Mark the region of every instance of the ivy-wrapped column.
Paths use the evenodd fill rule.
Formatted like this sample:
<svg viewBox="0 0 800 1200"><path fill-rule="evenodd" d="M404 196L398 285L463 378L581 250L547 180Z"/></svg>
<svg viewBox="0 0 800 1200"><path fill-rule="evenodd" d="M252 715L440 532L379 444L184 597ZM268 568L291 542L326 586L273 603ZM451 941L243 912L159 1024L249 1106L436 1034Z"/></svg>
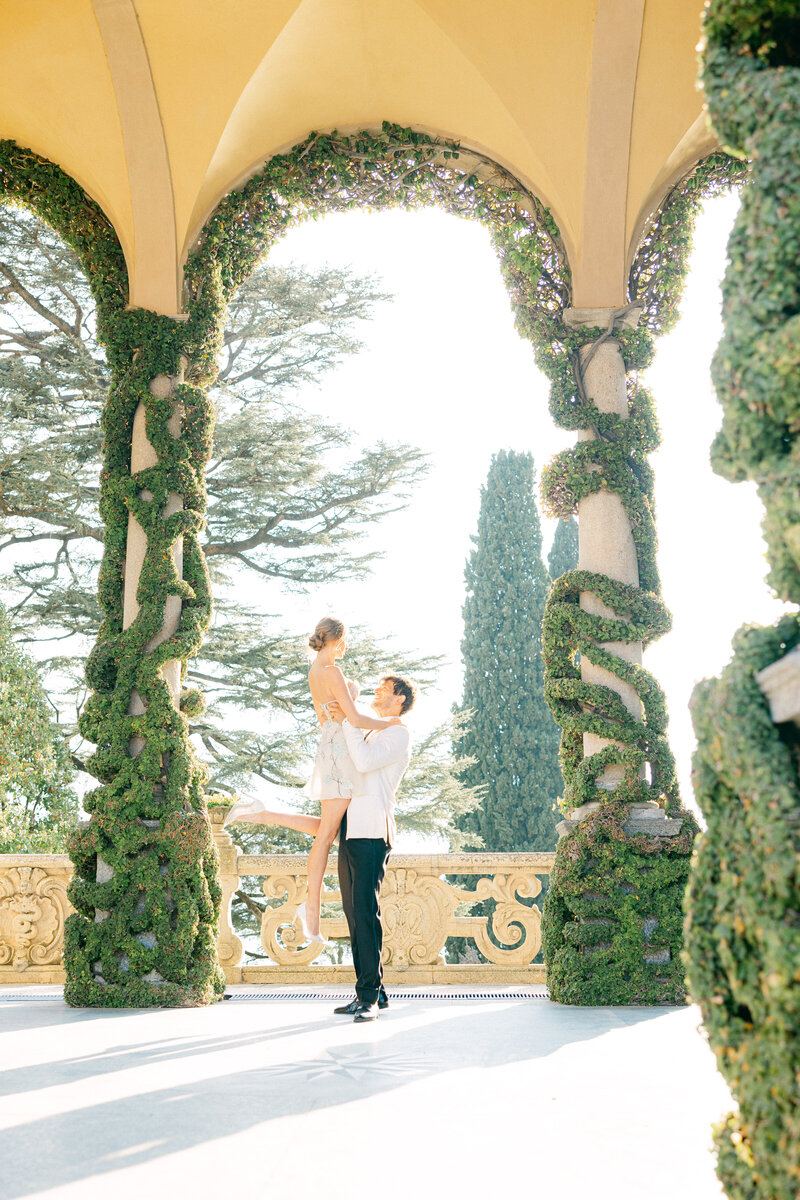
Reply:
<svg viewBox="0 0 800 1200"><path fill-rule="evenodd" d="M102 784L83 801L92 819L73 836L70 848L76 870L69 894L77 912L67 922L65 945L66 999L73 1005L140 1007L207 1003L225 987L215 954L220 894L216 854L203 796L204 771L189 745L187 714L198 711L200 695L180 690L187 659L198 649L210 618L211 598L204 558L198 539L205 513L204 469L210 452L214 413L203 388L209 372L191 368L202 321L184 322L140 310L116 314L105 340L114 377L103 419L105 453L100 503L107 533L99 586L104 620L86 670L93 692L81 716L81 732L98 746L88 765Z"/></svg>
<svg viewBox="0 0 800 1200"><path fill-rule="evenodd" d="M639 588L638 558L629 516L619 494L602 487L578 499L579 569L593 575L603 574L628 587ZM590 396L600 412L615 414L625 422L629 416L625 366L617 339L610 335L578 349L578 364L583 392ZM617 692L633 720L641 720L642 704L635 686L585 655L580 660L581 677L584 682L607 687ZM636 328L642 307L632 306L627 311L616 314L613 310L572 308L564 312L564 323L569 329L578 330L604 325L613 330L615 325ZM603 642L600 647L607 654L633 664L642 664L642 640ZM583 611L605 619L613 619L617 614L589 589L580 594L579 604ZM610 761L598 778L598 785L610 791L625 778L621 761ZM588 757L614 744L590 730L583 732L583 754ZM590 428L578 433L579 442L591 442L595 436ZM598 807L600 801L589 801L588 810Z"/></svg>
<svg viewBox="0 0 800 1200"><path fill-rule="evenodd" d="M659 685L641 665L642 648L669 628L656 567L651 474L646 457L658 442L650 397L630 375L650 358L651 338L636 327L644 305L632 304L618 310L565 310L561 334L563 352L550 362L553 413L562 426L578 431L577 447L558 456L543 474L543 488L550 512L563 516L576 511L579 519L579 568L556 580L546 609L543 632L547 698L562 731L565 819L558 827L560 839L544 913L543 942L551 997L575 1004L649 1004L682 1000L681 945L682 903L696 823L680 806L674 763L666 738L666 709Z"/></svg>
<svg viewBox="0 0 800 1200"><path fill-rule="evenodd" d="M65 927L66 998L72 1005L137 1006L205 1003L221 993L223 983L215 948L219 895L217 861L202 792L203 771L192 755L185 716L202 703L198 694L181 691L182 666L198 648L210 618L210 590L198 538L205 512L204 470L210 451L214 413L204 392L212 378L224 309L218 279L212 274L192 297L191 317L179 321L142 310L128 310L129 289L125 260L115 231L97 203L56 165L9 140L0 141L0 198L23 204L52 226L79 256L97 305L98 338L106 350L113 379L103 416L104 454L100 485L100 511L104 526L104 555L98 583L103 622L86 670L92 693L81 718L82 734L98 746L89 767L101 784L83 800L91 820L74 834L69 847L76 867L69 895L76 909Z"/></svg>

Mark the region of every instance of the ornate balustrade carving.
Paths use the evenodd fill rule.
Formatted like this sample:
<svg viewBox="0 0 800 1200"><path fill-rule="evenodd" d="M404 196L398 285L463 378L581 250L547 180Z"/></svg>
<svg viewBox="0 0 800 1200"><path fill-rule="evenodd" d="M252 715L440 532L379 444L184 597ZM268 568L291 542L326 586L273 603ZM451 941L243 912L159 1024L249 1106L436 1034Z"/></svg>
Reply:
<svg viewBox="0 0 800 1200"><path fill-rule="evenodd" d="M551 854L480 854L392 855L381 894L386 979L390 984L495 983L545 982L544 964L535 961L541 949L540 910L536 903L555 856ZM253 856L240 854L228 834L215 821L215 838L220 856L223 896L218 945L219 959L230 983L287 984L353 981L351 964L326 961L318 946L305 944L295 913L307 894L306 859L304 855ZM0 985L62 982L63 922L71 909L65 892L73 867L66 855L0 855ZM270 961L242 964L243 944L231 927L230 904L244 876L261 878L266 904L261 926L261 944ZM338 891L325 889L323 931L329 940L348 938ZM444 962L445 941L452 937L467 939L467 962ZM489 914L473 911L487 900L495 902ZM336 875L336 857L331 855L329 878Z"/></svg>
<svg viewBox="0 0 800 1200"><path fill-rule="evenodd" d="M494 854L392 855L381 892L386 978L389 983L506 982L544 982L544 964L534 962L541 948L540 908L523 902L540 896L543 878L551 870L554 854ZM316 946L306 946L295 920L296 909L306 897L306 860L304 855L240 856L237 862L240 876L264 876L263 891L268 900L281 902L264 910L260 941L271 962L266 965L243 966L241 980L255 983L335 980L352 976L352 967L316 961L324 953ZM451 937L469 939L486 962L445 963L443 953L446 940ZM323 917L322 931L329 940L348 936L343 915ZM448 882L446 876L477 876L474 888ZM471 910L488 899L496 902L491 916L474 914ZM340 900L339 891L325 889L322 910ZM330 873L336 875L336 857L331 855Z"/></svg>

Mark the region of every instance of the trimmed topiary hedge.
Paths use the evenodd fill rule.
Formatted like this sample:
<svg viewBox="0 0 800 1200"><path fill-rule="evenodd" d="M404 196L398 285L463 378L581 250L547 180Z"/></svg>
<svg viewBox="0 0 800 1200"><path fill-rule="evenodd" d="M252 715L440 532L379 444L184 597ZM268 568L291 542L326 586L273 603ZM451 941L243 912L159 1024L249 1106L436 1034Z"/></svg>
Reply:
<svg viewBox="0 0 800 1200"><path fill-rule="evenodd" d="M719 1176L731 1200L794 1200L800 1193L800 790L797 729L774 726L754 674L800 644L800 621L794 613L770 629L745 627L735 638L733 659L720 678L697 687L692 703L698 746L694 762L696 794L709 828L700 840L687 897L686 937L689 986L701 1009L712 1049L739 1106L716 1131ZM800 387L800 18L795 0L713 0L706 13L703 82L714 128L733 151L750 159L749 181L729 246L729 265L723 286L724 335L714 360L714 380L723 408L723 424L711 454L716 470L731 480L754 479L764 506L771 584L782 598L800 603L800 447L797 397Z"/></svg>
<svg viewBox="0 0 800 1200"><path fill-rule="evenodd" d="M713 362L713 379L723 410L723 424L711 452L715 471L733 481L754 479L765 507L764 529L770 566L768 581L780 597L800 602L800 465L796 450L798 429L797 398L800 388L800 147L800 17L794 2L769 0L731 3L713 3L707 14L703 82L712 119L720 137L750 162L749 181L728 247L729 264L723 284L724 333Z"/></svg>
<svg viewBox="0 0 800 1200"><path fill-rule="evenodd" d="M688 891L686 933L689 987L699 1005L718 1065L740 1106L714 1132L719 1154L718 1173L730 1200L795 1200L800 1190L800 839L800 731L774 726L754 674L800 644L800 621L792 614L772 628L745 627L735 638L733 660L719 679L698 685L692 701L698 748L694 760L695 792L709 827L699 840Z"/></svg>

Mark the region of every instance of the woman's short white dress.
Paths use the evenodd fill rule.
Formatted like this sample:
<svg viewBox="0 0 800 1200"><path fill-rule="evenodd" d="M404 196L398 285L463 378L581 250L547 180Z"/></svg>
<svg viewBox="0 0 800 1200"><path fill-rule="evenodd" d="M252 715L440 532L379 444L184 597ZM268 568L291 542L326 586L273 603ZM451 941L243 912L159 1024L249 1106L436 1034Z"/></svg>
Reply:
<svg viewBox="0 0 800 1200"><path fill-rule="evenodd" d="M337 798L351 799L353 795L355 776L355 768L350 757L341 725L333 720L328 713L327 705L323 704L322 708L326 718L322 730L309 785L309 794L312 799L320 800Z"/></svg>

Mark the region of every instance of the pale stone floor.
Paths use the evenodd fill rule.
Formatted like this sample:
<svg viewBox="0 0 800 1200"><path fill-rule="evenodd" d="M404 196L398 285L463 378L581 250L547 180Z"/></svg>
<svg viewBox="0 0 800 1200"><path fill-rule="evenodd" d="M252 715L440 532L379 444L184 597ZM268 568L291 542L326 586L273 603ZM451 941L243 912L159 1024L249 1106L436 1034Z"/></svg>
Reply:
<svg viewBox="0 0 800 1200"><path fill-rule="evenodd" d="M260 1197L338 1200L508 1197L611 1200L719 1200L708 1129L731 1105L692 1008L586 1009L560 1006L538 997L396 997L377 1022L363 1027L330 1012L342 990L315 989L313 998L241 996L202 1010L107 1011L67 1009L57 989L0 989L0 1197L65 1200Z"/></svg>

